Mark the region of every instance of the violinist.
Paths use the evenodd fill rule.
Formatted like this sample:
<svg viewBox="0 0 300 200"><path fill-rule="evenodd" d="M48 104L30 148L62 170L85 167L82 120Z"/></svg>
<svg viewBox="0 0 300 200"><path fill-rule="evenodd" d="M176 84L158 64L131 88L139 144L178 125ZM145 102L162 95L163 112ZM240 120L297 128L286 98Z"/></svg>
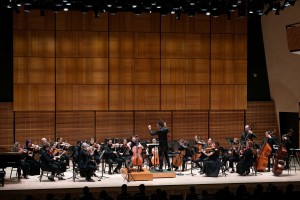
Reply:
<svg viewBox="0 0 300 200"><path fill-rule="evenodd" d="M51 171L51 175L47 177L50 181L54 181L55 174L58 178L58 180L64 180L64 179L61 175L61 163L57 161L58 157L52 155L52 154L50 151L50 143L48 142L46 142L43 146L40 151L40 160L44 168L45 168L50 171Z"/></svg>
<svg viewBox="0 0 300 200"><path fill-rule="evenodd" d="M254 160L253 159L253 142L249 140L246 141L246 145L243 150L242 148L240 151L240 160L237 164L236 169L237 169L237 173L244 176L249 174L250 172L250 168L253 164Z"/></svg>
<svg viewBox="0 0 300 200"><path fill-rule="evenodd" d="M132 155L132 152L130 152L130 147L128 145L127 139L123 139L122 145L119 148L117 152L120 157L121 160L122 158L122 162L126 164L124 165L128 168L130 164Z"/></svg>
<svg viewBox="0 0 300 200"><path fill-rule="evenodd" d="M58 144L56 141L55 144L54 142L50 148L50 151L49 152L52 156L56 158L56 161L60 163L62 176L65 175L62 173L66 172L66 167L67 165L65 161L66 160L62 160L63 157L66 152L65 150L58 148L57 149L57 144Z"/></svg>
<svg viewBox="0 0 300 200"><path fill-rule="evenodd" d="M17 142L13 145L12 150L12 152L17 152L21 154L22 155L21 158L22 158L21 161L21 168L23 173L23 177L24 179L28 179L28 176L30 172L30 164L26 159L26 150L25 150L20 147L20 143L18 142Z"/></svg>
<svg viewBox="0 0 300 200"><path fill-rule="evenodd" d="M94 182L95 181L91 178L94 173L96 169L95 165L91 162L93 156L91 151L89 151L89 146L86 142L82 143L81 148L79 155L79 161L78 166L81 171L82 171L83 169L86 180L86 181L90 182Z"/></svg>
<svg viewBox="0 0 300 200"><path fill-rule="evenodd" d="M26 153L26 163L27 161L30 165L30 170L29 174L32 175L39 175L40 173L40 165L39 161L40 157L40 148L39 146L32 143L30 139L26 139L25 145L24 148L23 148Z"/></svg>
<svg viewBox="0 0 300 200"><path fill-rule="evenodd" d="M157 123L157 129L155 132L151 130L151 125L148 125L148 128L149 132L152 136L157 135L158 137L159 147L158 145L159 163L159 167L158 171L162 172L163 170L163 158L165 158L168 166L168 171L171 171L171 167L170 162L168 155L168 136L169 130L165 122L161 120L160 119Z"/></svg>
<svg viewBox="0 0 300 200"><path fill-rule="evenodd" d="M62 152L67 151L67 150L70 146L71 145L65 142L63 142L63 138L62 137L58 137L57 140L56 148L60 149ZM68 154L67 153L63 153L65 154L61 155L60 160L66 163L66 167L69 167L69 162L70 158Z"/></svg>
<svg viewBox="0 0 300 200"><path fill-rule="evenodd" d="M230 173L234 173L235 171L233 163L236 162L238 162L240 159L240 146L239 139L237 138L233 138L233 140L229 142L231 142L231 148L228 150L228 154L229 168L231 168L231 169Z"/></svg>
<svg viewBox="0 0 300 200"><path fill-rule="evenodd" d="M194 160L194 162L199 169L200 167L200 169L199 173L202 174L204 173L201 164L200 166L200 162L203 163L207 157L204 153L201 153L200 157ZM209 148L211 148L211 146L213 142L212 138L208 138L207 143L203 144L201 151L199 148L199 152L201 152L206 149Z"/></svg>
<svg viewBox="0 0 300 200"><path fill-rule="evenodd" d="M212 141L211 145L210 147L203 150L202 151L203 153L206 157L203 162L203 173L206 175L204 176L212 177L216 177L218 176L221 165L221 162L219 158L219 145L218 141Z"/></svg>
<svg viewBox="0 0 300 200"><path fill-rule="evenodd" d="M93 154L95 162L97 166L99 165L101 160L100 156L101 152L101 145L97 143L95 143L93 149L94 153Z"/></svg>
<svg viewBox="0 0 300 200"><path fill-rule="evenodd" d="M109 139L107 143L104 147L104 152L105 150L104 157L105 160L107 164L108 162L109 168L109 174L112 175L113 173L120 174L120 170L122 166L122 159L119 158L117 154L116 149L118 146L118 144L114 144L112 143L112 139ZM113 170L113 172L111 171L113 166L114 161L115 162L117 163L117 167Z"/></svg>

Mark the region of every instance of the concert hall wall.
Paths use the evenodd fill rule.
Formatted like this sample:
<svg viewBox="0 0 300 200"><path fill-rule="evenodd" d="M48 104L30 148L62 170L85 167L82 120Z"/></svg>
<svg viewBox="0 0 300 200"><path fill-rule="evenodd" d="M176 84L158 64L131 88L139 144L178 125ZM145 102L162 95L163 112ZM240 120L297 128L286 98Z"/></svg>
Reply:
<svg viewBox="0 0 300 200"><path fill-rule="evenodd" d="M178 21L173 15L161 16L157 14L135 16L133 13L120 13L113 15L102 13L99 18L95 18L94 13L83 13L79 11L62 12L58 14L45 10L45 16L40 16L39 10L33 10L28 14L23 12L13 14L13 95L13 103L1 103L2 115L2 128L2 145L10 145L15 141L24 142L27 137L38 143L41 137L53 139L60 135L70 143L74 144L77 139L87 140L94 136L101 143L107 138L128 138L133 134L137 134L141 140L151 140L147 129L148 123L155 127L157 119L163 119L171 129L171 140L192 139L198 133L205 141L209 136L218 139L223 147L228 145L227 138L240 137L245 123L253 123L258 127L272 128L277 125L275 114L262 122L257 120L275 111L273 102L247 102L247 18L239 18L233 14L230 21L225 15L218 18L200 15L190 18L185 15ZM255 130L263 136L264 130L260 129Z"/></svg>

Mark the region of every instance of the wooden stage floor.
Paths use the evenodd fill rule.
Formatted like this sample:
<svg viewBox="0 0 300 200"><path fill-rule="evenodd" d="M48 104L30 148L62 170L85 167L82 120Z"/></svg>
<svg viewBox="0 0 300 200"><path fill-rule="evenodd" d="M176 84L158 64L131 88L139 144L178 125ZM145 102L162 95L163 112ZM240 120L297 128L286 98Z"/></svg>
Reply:
<svg viewBox="0 0 300 200"><path fill-rule="evenodd" d="M88 186L97 199L100 191L104 188L114 198L121 190L120 188L122 184L128 184L128 191L133 194L138 191L138 185L143 184L146 186L146 191L150 194L159 188L167 191L168 195L173 194L186 194L190 185L195 185L198 193L205 189L209 192L212 193L221 188L228 186L231 191L234 192L238 185L242 184L246 185L250 193L258 183L262 184L265 189L271 183L284 190L286 185L292 182L295 186L295 190L300 191L300 168L298 165L290 171L284 170L280 176L274 176L272 172L258 172L257 175L251 173L247 176L241 176L236 173L231 173L227 172L227 177L220 173L218 177L205 177L197 172L200 170L193 169L193 175L190 170L183 172L181 176L179 172L173 172L177 174L170 178L166 177L162 178L153 178L153 180L143 181L132 180L128 182L126 178L124 178L124 174L116 174L110 175L104 172L102 178L92 177L96 182L86 182L84 177L79 177L74 182L72 178L72 170L69 169L64 173L66 180L58 180L55 177L55 182L50 182L46 176L42 178L42 182L39 182L39 175L33 176L29 176L29 179L17 179L14 171L11 179L10 176L11 168L6 168L5 186L0 188L0 199L2 200L7 199L12 200L14 199L23 200L28 193L33 195L35 199L45 199L46 193L51 193L55 194L56 199L61 199L66 193L70 193L75 199L81 193L84 186ZM96 174L100 177L102 176L102 171L98 171Z"/></svg>

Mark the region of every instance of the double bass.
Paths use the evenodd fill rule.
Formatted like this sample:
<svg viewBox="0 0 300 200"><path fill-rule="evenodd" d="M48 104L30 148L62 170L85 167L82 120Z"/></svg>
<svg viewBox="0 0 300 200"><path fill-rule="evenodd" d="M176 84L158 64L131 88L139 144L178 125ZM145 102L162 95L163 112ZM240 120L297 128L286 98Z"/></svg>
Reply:
<svg viewBox="0 0 300 200"><path fill-rule="evenodd" d="M268 142L267 137L263 144L260 150L258 155L257 156L257 161L256 159L257 165L256 163L257 167L257 171L261 171L261 172L265 171L266 166L267 168L268 162L268 158L270 155L272 151L272 148ZM272 135L277 131L273 130L275 131L270 132L270 135Z"/></svg>
<svg viewBox="0 0 300 200"><path fill-rule="evenodd" d="M274 165L272 171L276 176L281 175L283 170L284 170L285 159L287 154L287 149L285 143L285 141L282 141L278 148L278 149L274 157L275 158L274 163ZM293 134L293 130L291 129L290 129L287 134L286 134L281 137L287 137L287 138Z"/></svg>

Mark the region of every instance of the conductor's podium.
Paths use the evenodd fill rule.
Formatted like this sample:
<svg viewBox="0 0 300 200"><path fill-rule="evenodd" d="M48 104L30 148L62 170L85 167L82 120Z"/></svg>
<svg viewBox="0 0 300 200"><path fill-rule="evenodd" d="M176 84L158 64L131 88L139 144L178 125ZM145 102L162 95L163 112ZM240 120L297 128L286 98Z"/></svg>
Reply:
<svg viewBox="0 0 300 200"><path fill-rule="evenodd" d="M162 172L158 172L154 170L149 170L146 168L142 168L142 171L140 171L136 168L130 168L128 174L128 170L127 168L123 168L122 167L121 172L122 177L128 181L151 181L155 178L174 178L176 177L176 173L173 171L169 171L165 170Z"/></svg>

